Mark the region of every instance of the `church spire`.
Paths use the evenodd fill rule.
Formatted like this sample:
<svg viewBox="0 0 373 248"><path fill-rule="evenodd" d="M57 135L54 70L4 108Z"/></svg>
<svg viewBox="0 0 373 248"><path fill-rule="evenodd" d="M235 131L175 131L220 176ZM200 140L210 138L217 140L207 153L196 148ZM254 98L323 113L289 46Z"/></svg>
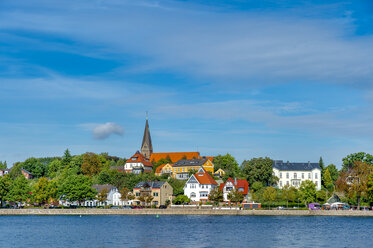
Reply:
<svg viewBox="0 0 373 248"><path fill-rule="evenodd" d="M145 157L149 159L151 154L153 153L153 150L151 138L148 121L148 113L146 113L146 122L143 139L141 149L141 154L145 156Z"/></svg>

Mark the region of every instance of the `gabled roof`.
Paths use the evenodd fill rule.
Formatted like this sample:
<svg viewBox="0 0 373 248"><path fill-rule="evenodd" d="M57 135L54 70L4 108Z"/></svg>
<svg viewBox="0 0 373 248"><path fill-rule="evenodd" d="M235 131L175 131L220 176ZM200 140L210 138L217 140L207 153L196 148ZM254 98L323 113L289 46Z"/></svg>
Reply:
<svg viewBox="0 0 373 248"><path fill-rule="evenodd" d="M144 166L153 167L153 164L147 159L146 159L144 155L142 155L138 150L131 158L126 161L126 163L142 163Z"/></svg>
<svg viewBox="0 0 373 248"><path fill-rule="evenodd" d="M192 166L201 166L205 164L208 160L209 159L182 159L184 160L180 160L173 165L173 167L177 167Z"/></svg>
<svg viewBox="0 0 373 248"><path fill-rule="evenodd" d="M32 173L28 171L23 168L21 168L21 170L30 175L34 175Z"/></svg>
<svg viewBox="0 0 373 248"><path fill-rule="evenodd" d="M90 187L94 188L98 193L102 192L103 188L104 189L108 190L106 191L109 192L116 187L110 184L103 184L105 185L99 184L95 184Z"/></svg>
<svg viewBox="0 0 373 248"><path fill-rule="evenodd" d="M141 181L143 182L139 182L134 188L162 188L160 187L167 182L164 181Z"/></svg>
<svg viewBox="0 0 373 248"><path fill-rule="evenodd" d="M172 152L168 153L152 153L150 159L150 161L154 161L157 162L162 159L167 159L168 157L170 158L172 162L176 162L184 158L188 159L199 158L200 158L200 153L198 152Z"/></svg>
<svg viewBox="0 0 373 248"><path fill-rule="evenodd" d="M200 168L198 172L193 175L195 178L199 183L199 184L203 184L218 185L217 183L210 174L204 171L203 168Z"/></svg>
<svg viewBox="0 0 373 248"><path fill-rule="evenodd" d="M273 163L273 168L275 168L281 171L312 171L313 169L317 169L321 170L321 169L318 163L309 163L311 162L303 163L293 163L287 162L285 163L281 160L274 160Z"/></svg>
<svg viewBox="0 0 373 248"><path fill-rule="evenodd" d="M245 195L247 195L249 190L249 183L244 179L236 179L228 178L228 179L225 183L221 183L220 186L220 188L222 191L224 187L227 182L231 182L234 186L237 191L239 188L243 188L243 191L239 192Z"/></svg>

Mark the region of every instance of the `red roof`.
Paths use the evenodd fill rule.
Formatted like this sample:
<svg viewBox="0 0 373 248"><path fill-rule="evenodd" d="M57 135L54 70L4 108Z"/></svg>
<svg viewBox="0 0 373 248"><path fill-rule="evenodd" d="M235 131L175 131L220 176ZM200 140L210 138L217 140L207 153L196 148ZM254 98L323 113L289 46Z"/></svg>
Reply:
<svg viewBox="0 0 373 248"><path fill-rule="evenodd" d="M126 161L126 163L141 163L145 166L149 167L153 167L153 164L147 159L138 151L131 157L131 158Z"/></svg>
<svg viewBox="0 0 373 248"><path fill-rule="evenodd" d="M209 184L218 185L217 183L209 173L205 172L203 173L195 173L194 175L196 179L197 179L200 184Z"/></svg>
<svg viewBox="0 0 373 248"><path fill-rule="evenodd" d="M239 192L243 194L243 195L247 195L249 190L249 183L244 179L236 179L237 183L238 184L236 184L234 179L230 178L228 178L228 179L225 183L221 183L220 186L220 188L222 191L225 185L228 181L232 182L235 188L235 189L244 188L242 189L244 190Z"/></svg>
<svg viewBox="0 0 373 248"><path fill-rule="evenodd" d="M163 165L158 166L155 171L155 173L161 173L162 168L167 164L161 164Z"/></svg>
<svg viewBox="0 0 373 248"><path fill-rule="evenodd" d="M189 159L191 159L196 158L196 159L200 158L200 153L198 152L171 152L169 153L152 153L150 157L150 161L154 161L157 162L162 159L166 159L169 157L173 163L174 163L184 158Z"/></svg>

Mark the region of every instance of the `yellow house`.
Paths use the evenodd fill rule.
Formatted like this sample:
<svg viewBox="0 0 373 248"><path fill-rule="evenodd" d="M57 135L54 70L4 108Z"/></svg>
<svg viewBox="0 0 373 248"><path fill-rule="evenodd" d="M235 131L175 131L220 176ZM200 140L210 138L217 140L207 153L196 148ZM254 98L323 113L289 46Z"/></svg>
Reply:
<svg viewBox="0 0 373 248"><path fill-rule="evenodd" d="M225 172L225 171L220 168L219 169L215 171L214 176L217 176L222 178L226 173Z"/></svg>
<svg viewBox="0 0 373 248"><path fill-rule="evenodd" d="M208 159L204 158L205 159L188 159L180 160L173 165L172 167L173 175L172 173L173 178L179 179L182 180L186 180L190 177L189 173L194 171L194 172L198 171L201 166L207 172L215 173L214 172L214 166L212 162Z"/></svg>
<svg viewBox="0 0 373 248"><path fill-rule="evenodd" d="M155 175L160 176L164 174L167 174L172 175L173 173L173 169L172 165L174 164L167 163L167 164L160 165L155 171Z"/></svg>

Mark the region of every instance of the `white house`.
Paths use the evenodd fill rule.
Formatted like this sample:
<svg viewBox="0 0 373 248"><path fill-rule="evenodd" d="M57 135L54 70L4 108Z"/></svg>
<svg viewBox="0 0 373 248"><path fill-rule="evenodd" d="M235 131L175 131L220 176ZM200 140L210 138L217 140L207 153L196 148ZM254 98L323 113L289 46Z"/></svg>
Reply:
<svg viewBox="0 0 373 248"><path fill-rule="evenodd" d="M226 182L220 184L220 189L222 190L223 194L224 201L229 201L228 199L228 195L231 191L236 190L241 193L244 197L244 201L248 202L249 184L246 179L240 179L234 178L236 179L228 178Z"/></svg>
<svg viewBox="0 0 373 248"><path fill-rule="evenodd" d="M281 188L287 185L293 186L299 188L302 182L308 180L312 181L316 185L316 189L319 190L321 189L321 169L318 163L293 163L287 162L285 163L281 160L275 160L273 163L273 172L275 176L279 178L278 187Z"/></svg>
<svg viewBox="0 0 373 248"><path fill-rule="evenodd" d="M217 183L209 173L208 173L201 167L196 174L191 175L184 187L184 195L188 196L188 198L190 198L192 202L200 202L200 201L204 202L208 201L208 196L211 190L217 187L218 185Z"/></svg>
<svg viewBox="0 0 373 248"><path fill-rule="evenodd" d="M138 150L131 158L127 160L124 166L124 168L125 172L129 173L140 174L144 172L152 172L153 164L143 155L142 155Z"/></svg>

